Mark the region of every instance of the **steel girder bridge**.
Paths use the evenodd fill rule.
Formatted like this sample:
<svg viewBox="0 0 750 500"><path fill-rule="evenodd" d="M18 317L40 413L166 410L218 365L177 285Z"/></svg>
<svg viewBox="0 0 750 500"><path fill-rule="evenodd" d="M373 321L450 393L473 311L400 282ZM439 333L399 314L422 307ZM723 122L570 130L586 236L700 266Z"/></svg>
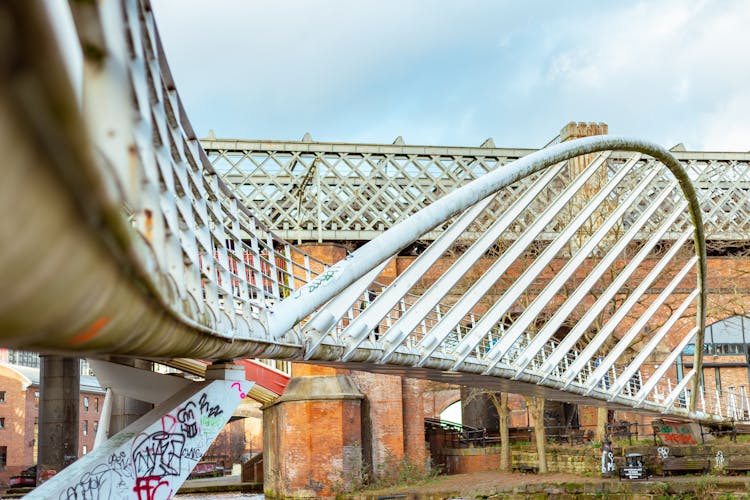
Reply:
<svg viewBox="0 0 750 500"><path fill-rule="evenodd" d="M0 138L5 153L0 199L6 215L0 225L0 338L4 346L42 352L72 353L94 359L111 354L163 361L181 358L216 362L199 384L93 360L98 376L158 405L150 414L109 439L33 493L41 498L87 492L93 481L117 494L164 496L179 486L252 385L223 361L240 358L296 360L515 391L560 400L711 421L745 417L747 407L741 394L718 393L697 383L702 366L706 295L706 249L704 225L719 224L736 201L733 189L718 190L702 205L688 166L664 148L642 140L602 136L555 144L539 151L505 155L508 161L475 160L463 168L479 163L486 172L469 182L409 184L404 192L427 196L427 206L393 193L391 180L367 186L391 197L390 208L327 203L321 209L394 219L380 234L331 267L321 263L270 231L254 207L224 181L200 144L186 116L163 53L150 5L148 1L70 2L84 60L82 93L70 83L70 54L61 52L43 2L10 2L0 7L15 43L3 45L0 93ZM374 282L389 261L416 241L430 243L388 287ZM674 362L690 343L697 345L693 367L679 381L670 376ZM453 263L425 287L421 280L447 252ZM306 176L327 183L313 161ZM466 285L465 275L478 264L483 271Z"/></svg>

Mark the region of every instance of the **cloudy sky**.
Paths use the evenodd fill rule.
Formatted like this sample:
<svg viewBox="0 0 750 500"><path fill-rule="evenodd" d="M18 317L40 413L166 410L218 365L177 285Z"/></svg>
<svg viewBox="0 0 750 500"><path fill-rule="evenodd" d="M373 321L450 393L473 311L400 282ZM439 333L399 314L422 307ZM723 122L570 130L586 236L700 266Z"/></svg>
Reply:
<svg viewBox="0 0 750 500"><path fill-rule="evenodd" d="M670 147L680 142L695 150L750 150L750 6L746 0L621 2L361 0L238 1L152 0L166 51L180 93L198 134L214 129L218 137L298 140L308 131L316 141L391 142L400 134L408 144L478 145L491 136L500 147L541 147L568 121L601 121L609 124L611 134L638 136Z"/></svg>

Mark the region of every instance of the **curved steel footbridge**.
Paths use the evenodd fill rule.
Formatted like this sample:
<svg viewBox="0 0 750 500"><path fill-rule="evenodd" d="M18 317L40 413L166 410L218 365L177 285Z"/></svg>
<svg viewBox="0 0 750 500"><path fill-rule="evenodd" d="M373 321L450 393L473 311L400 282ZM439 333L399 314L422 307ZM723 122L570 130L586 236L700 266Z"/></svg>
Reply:
<svg viewBox="0 0 750 500"><path fill-rule="evenodd" d="M7 39L0 50L0 139L4 153L0 199L4 214L0 226L0 342L7 347L97 358L114 355L168 362L180 358L219 361L247 358L295 360L521 392L562 400L708 421L747 418L746 398L699 384L703 349L696 347L692 366L678 381L673 367L688 345L703 346L706 317L706 239L703 226L722 220L741 228L735 191L717 185L716 170L696 170L663 147L641 140L603 135L565 142L491 163L478 152L474 161L487 172L446 192L430 174L443 168L440 159L425 163L422 180L394 188L381 164L389 155L370 146L341 145L346 163L370 178L371 199L392 198L392 207L355 206L345 198L325 205L331 213L387 216L396 205L415 209L338 262L327 266L273 233L246 198L221 177L197 139L175 89L148 1L125 0L114 2L70 2L83 59L82 87L71 84L69 54L61 51L44 2L9 2L0 7ZM204 408L205 390L179 389L147 426L187 405ZM426 242L407 268L388 284L375 281L392 259L416 242ZM220 406L245 396L250 388L228 368L203 384L226 384ZM117 451L123 443L114 438L72 466L79 474ZM336 145L308 149L322 166ZM305 182L313 182L315 162L309 164ZM734 166L747 168L746 154ZM417 210L422 194L430 201Z"/></svg>

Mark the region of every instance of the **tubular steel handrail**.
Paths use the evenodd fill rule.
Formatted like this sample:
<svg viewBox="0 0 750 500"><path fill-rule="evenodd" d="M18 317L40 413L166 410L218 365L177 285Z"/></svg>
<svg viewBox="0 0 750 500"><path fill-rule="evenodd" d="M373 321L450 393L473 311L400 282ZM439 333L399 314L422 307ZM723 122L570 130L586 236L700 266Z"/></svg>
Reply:
<svg viewBox="0 0 750 500"><path fill-rule="evenodd" d="M163 358L180 357L213 360L252 357L331 363L349 362L369 370L435 374L443 379L481 385L503 379L519 385L537 384L558 398L570 393L648 410L695 414L703 349L695 348L694 370L670 389L661 403L650 397L659 382L640 373L645 357L633 355L635 342L645 342L644 352L655 355L658 342L645 343L646 326L665 336L668 324L695 312L695 326L683 335L703 345L706 292L706 245L700 204L686 168L667 149L639 139L599 136L560 143L523 156L447 193L330 266L276 236L220 177L195 136L170 74L149 1L123 0L119 2L78 2L71 5L84 56L85 80L81 111L74 106L68 78L60 68L43 65L55 42L37 34L50 24L37 4L17 5L24 76L34 75L43 90L32 98L20 91L14 73L3 86L4 124L17 123L21 152L42 156L8 165L9 177L32 170L36 176L23 200L49 225L29 228L49 243L39 275L49 282L28 297L28 309L0 308L5 344L34 350ZM386 286L374 282L381 269L404 249L438 228L449 237L435 239L407 269ZM437 261L460 242L465 250L435 282L420 283ZM656 325L660 305L682 300L664 324ZM500 215L476 232L476 218L491 206ZM19 256L38 246L35 240L19 238ZM55 314L30 314L41 310L55 297ZM12 220L10 234L21 234L27 225ZM691 257L681 257L692 238ZM55 115L56 108L66 105L66 116ZM475 265L483 268L481 275L469 274ZM12 263L0 262L11 276ZM57 331L56 336L27 333ZM468 241L465 232L482 236ZM14 287L2 282L0 292ZM61 290L75 287L69 297Z"/></svg>

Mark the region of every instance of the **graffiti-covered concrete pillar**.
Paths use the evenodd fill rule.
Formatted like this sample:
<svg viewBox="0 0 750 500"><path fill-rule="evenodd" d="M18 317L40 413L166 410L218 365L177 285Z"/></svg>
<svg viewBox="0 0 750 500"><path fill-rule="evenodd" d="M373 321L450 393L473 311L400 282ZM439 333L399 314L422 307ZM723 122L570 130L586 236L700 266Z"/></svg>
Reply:
<svg viewBox="0 0 750 500"><path fill-rule="evenodd" d="M38 424L39 436L38 476L41 482L51 477L76 460L78 455L80 380L80 359L53 355L42 355L41 360L39 418Z"/></svg>
<svg viewBox="0 0 750 500"><path fill-rule="evenodd" d="M244 370L225 367L214 370L213 365L207 373L205 382L197 382L146 372L146 376L132 371L134 378L150 377L156 393L167 387L178 387L177 391L141 418L50 479L25 497L29 499L88 499L93 498L166 500L172 498L249 391L253 383L244 379Z"/></svg>

